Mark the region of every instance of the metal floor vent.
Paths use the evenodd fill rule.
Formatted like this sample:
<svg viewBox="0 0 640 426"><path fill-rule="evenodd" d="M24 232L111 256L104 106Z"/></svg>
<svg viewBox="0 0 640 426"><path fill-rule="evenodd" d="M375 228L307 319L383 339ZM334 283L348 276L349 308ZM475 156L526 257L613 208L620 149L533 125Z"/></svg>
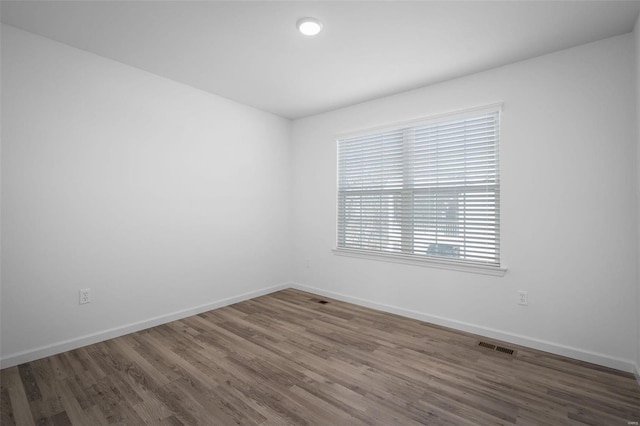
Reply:
<svg viewBox="0 0 640 426"><path fill-rule="evenodd" d="M478 344L478 346L494 351L503 353L508 355L512 355L512 356L516 354L516 350L505 347L499 346L487 342L481 341Z"/></svg>
<svg viewBox="0 0 640 426"><path fill-rule="evenodd" d="M478 344L480 346L491 350L495 350L496 348L496 346L492 344L485 342L480 341Z"/></svg>
<svg viewBox="0 0 640 426"><path fill-rule="evenodd" d="M516 352L512 349L499 346L496 346L496 351L508 354L508 355L512 355Z"/></svg>

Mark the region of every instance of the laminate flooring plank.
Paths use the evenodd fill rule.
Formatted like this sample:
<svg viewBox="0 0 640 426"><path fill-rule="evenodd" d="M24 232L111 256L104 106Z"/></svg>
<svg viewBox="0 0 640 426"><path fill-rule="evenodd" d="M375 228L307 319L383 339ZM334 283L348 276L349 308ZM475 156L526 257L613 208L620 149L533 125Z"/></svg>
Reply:
<svg viewBox="0 0 640 426"><path fill-rule="evenodd" d="M38 386L38 391L42 396L36 400L29 401L30 409L36 425L45 420L50 422L52 418L61 418L58 415L64 412L64 408L59 397L52 388L51 378L51 374L48 375L47 364L36 361L29 364L33 380Z"/></svg>
<svg viewBox="0 0 640 426"><path fill-rule="evenodd" d="M32 401L41 400L42 398L39 387L38 386L31 370L31 365L28 363L26 363L18 366L19 373L28 401Z"/></svg>
<svg viewBox="0 0 640 426"><path fill-rule="evenodd" d="M174 413L157 398L153 392L148 392L140 403L134 405L133 408L139 417L143 420L144 424L159 424L163 422L169 422L172 417L176 420L173 421L179 421Z"/></svg>
<svg viewBox="0 0 640 426"><path fill-rule="evenodd" d="M180 379L166 386L171 389L182 397L184 401L188 401L188 406L198 408L191 408L191 413L197 413L198 421L205 425L209 424L232 425L236 424L241 425L254 425L255 423L249 420L243 413L231 406L226 406L223 401L218 400L207 388L203 389L188 380Z"/></svg>
<svg viewBox="0 0 640 426"><path fill-rule="evenodd" d="M363 420L364 412L357 416L352 415L353 410L346 410L334 401L328 400L312 393L301 387L296 385L291 388L290 397L299 404L309 408L309 419L312 424L321 424L323 419L332 418L336 424L347 424L355 426L365 426L372 423Z"/></svg>
<svg viewBox="0 0 640 426"><path fill-rule="evenodd" d="M103 422L99 422L89 413L84 411L71 391L67 382L69 378L64 378L53 381L52 385L53 391L60 397L61 403L67 416L73 425L94 424L100 424Z"/></svg>
<svg viewBox="0 0 640 426"><path fill-rule="evenodd" d="M3 388L0 393L0 424L6 426L15 426L15 421L13 411L8 390Z"/></svg>
<svg viewBox="0 0 640 426"><path fill-rule="evenodd" d="M150 360L142 355L136 350L137 342L129 336L124 336L117 339L113 339L111 342L122 354L127 359L132 363L130 368L127 369L127 374L144 389L152 390L165 385L176 379L173 372L169 375L164 374L165 370L159 366L157 362Z"/></svg>
<svg viewBox="0 0 640 426"><path fill-rule="evenodd" d="M89 410L97 404L100 398L94 390L95 388L96 382L86 381L84 375L76 375L73 377L68 378L65 382L70 392L75 398L78 404L83 411Z"/></svg>
<svg viewBox="0 0 640 426"><path fill-rule="evenodd" d="M145 333L140 333L127 336L130 340L128 343L132 345L132 349L136 352L135 358L141 358L141 362L136 362L146 373L158 383L162 383L163 386L183 377L179 368L166 360L164 349L158 351L144 339Z"/></svg>
<svg viewBox="0 0 640 426"><path fill-rule="evenodd" d="M72 424L65 411L57 414L47 418L41 420L37 425L50 426L71 426Z"/></svg>
<svg viewBox="0 0 640 426"><path fill-rule="evenodd" d="M14 420L17 425L24 425L28 426L35 425L34 419L32 414L24 387L19 372L18 367L13 367L3 370L2 381L8 392L10 403L9 405L13 411L9 414Z"/></svg>

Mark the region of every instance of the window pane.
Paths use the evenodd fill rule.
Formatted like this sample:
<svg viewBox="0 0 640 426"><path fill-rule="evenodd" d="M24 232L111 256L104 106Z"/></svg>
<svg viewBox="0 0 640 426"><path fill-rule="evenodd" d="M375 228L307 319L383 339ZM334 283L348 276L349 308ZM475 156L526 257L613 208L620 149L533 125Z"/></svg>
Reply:
<svg viewBox="0 0 640 426"><path fill-rule="evenodd" d="M454 118L424 125L416 125L388 132L375 133L338 140L338 247L384 252L402 253L415 256L444 258L451 260L499 265L499 228L498 111L462 118Z"/></svg>

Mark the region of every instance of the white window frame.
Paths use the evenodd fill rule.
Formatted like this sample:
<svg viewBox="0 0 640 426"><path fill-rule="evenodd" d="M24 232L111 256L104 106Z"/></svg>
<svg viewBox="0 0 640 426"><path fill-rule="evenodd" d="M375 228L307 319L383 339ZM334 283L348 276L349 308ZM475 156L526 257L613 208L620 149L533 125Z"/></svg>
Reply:
<svg viewBox="0 0 640 426"><path fill-rule="evenodd" d="M506 270L503 263L493 264L486 264L463 260L453 259L416 254L357 249L339 246L339 192L340 188L336 184L336 245L333 251L335 255L390 262L439 268L467 272L498 276L505 276ZM498 113L498 136L497 147L499 151L500 141L499 131L500 123L500 114L502 110L502 102L489 105L412 120L381 127L371 128L355 132L338 135L336 139L336 148L340 140L375 134L390 132L417 126L423 126L472 117L487 113ZM499 229L501 221L497 222L497 245L501 245ZM496 168L499 177L500 171L499 152ZM500 197L497 197L497 209L500 214ZM403 233L402 239L407 238L408 233ZM336 151L336 165L338 162L338 151ZM338 182L339 169L337 171L336 182ZM502 256L499 256L499 262L502 262ZM500 183L498 178L498 188Z"/></svg>

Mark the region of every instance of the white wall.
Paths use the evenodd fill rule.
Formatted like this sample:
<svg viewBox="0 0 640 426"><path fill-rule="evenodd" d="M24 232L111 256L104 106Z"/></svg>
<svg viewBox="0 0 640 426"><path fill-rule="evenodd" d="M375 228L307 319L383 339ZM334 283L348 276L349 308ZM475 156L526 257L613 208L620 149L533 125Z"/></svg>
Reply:
<svg viewBox="0 0 640 426"><path fill-rule="evenodd" d="M295 280L305 288L435 322L631 371L637 351L636 316L636 258L635 213L635 148L633 76L633 37L628 34L397 95L293 122L294 181L294 250ZM499 277L336 256L330 252L335 243L336 134L497 102L504 101L501 128L501 252L507 275ZM517 306L517 290L529 291L529 307Z"/></svg>
<svg viewBox="0 0 640 426"><path fill-rule="evenodd" d="M640 383L640 268L640 178L640 14L635 25L634 31L635 61L636 105L636 159L637 163L636 168L636 177L637 181L636 196L637 197L636 224L638 235L637 247L638 251L638 258L636 262L637 274L637 304L636 308L637 318L637 331L638 335L637 340L636 371L636 376Z"/></svg>
<svg viewBox="0 0 640 426"><path fill-rule="evenodd" d="M167 314L194 312L201 305L222 303L290 282L290 121L34 35L2 25L2 359L5 366L168 319ZM79 306L78 289L91 287L93 303Z"/></svg>

